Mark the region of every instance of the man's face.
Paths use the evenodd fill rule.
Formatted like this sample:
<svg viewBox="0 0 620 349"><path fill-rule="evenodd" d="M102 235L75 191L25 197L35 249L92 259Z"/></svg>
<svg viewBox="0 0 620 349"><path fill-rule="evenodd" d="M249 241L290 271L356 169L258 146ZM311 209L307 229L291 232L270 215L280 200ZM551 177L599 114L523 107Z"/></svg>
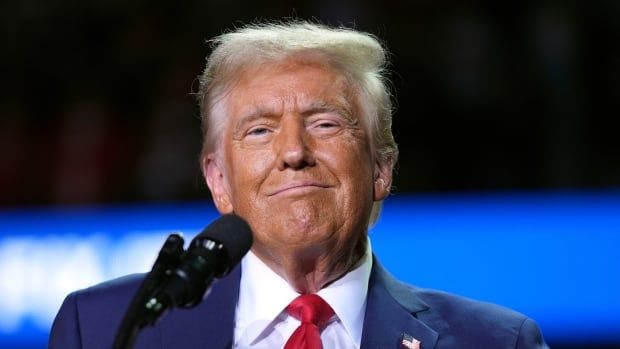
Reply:
<svg viewBox="0 0 620 349"><path fill-rule="evenodd" d="M226 120L221 124L221 143L214 152L203 157L203 170L219 211L223 213L233 212L247 220L254 231L254 251L263 258L274 259L290 249L320 254L325 253L345 255L365 237L369 216L373 202L384 198L388 194L384 184L391 182L391 169L383 168L375 162L367 129L357 102L357 92L342 74L326 65L310 60L290 60L268 64L246 71L225 98L224 108ZM383 178L377 186L377 174Z"/></svg>

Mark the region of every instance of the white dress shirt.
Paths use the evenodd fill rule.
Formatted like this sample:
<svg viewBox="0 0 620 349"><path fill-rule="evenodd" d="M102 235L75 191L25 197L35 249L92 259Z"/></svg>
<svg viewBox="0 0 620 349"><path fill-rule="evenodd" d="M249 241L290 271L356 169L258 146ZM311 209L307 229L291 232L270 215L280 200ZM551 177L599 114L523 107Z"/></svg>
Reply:
<svg viewBox="0 0 620 349"><path fill-rule="evenodd" d="M300 321L289 315L285 309L290 302L300 295L285 280L275 273L250 251L242 260L241 265L242 270L239 299L237 304L234 337L234 348L243 349L267 349L282 348L290 336L299 325ZM372 264L370 241L366 253L356 268L317 293L332 307L335 313L321 334L324 348L360 348L368 285Z"/></svg>

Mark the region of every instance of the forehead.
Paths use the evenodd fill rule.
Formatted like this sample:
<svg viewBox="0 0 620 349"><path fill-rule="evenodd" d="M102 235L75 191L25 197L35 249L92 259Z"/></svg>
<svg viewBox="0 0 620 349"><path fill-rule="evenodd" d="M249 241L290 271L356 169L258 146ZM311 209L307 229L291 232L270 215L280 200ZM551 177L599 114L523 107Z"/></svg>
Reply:
<svg viewBox="0 0 620 349"><path fill-rule="evenodd" d="M228 94L227 109L228 118L263 111L268 112L282 112L292 108L304 108L310 106L332 106L353 111L357 106L357 91L345 73L331 65L327 61L318 59L314 57L295 57L284 60L256 65L244 70L233 85Z"/></svg>

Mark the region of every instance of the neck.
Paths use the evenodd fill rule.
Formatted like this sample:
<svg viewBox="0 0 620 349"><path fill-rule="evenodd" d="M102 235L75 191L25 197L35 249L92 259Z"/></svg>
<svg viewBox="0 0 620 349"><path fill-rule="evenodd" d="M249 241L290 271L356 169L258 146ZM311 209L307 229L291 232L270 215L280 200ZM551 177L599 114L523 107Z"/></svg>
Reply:
<svg viewBox="0 0 620 349"><path fill-rule="evenodd" d="M317 247L301 249L290 248L275 254L273 249L266 249L256 245L252 247L254 254L277 274L286 280L288 284L300 294L307 294L316 293L351 270L355 268L366 252L367 240L365 234L352 248L346 249L334 247L333 248Z"/></svg>

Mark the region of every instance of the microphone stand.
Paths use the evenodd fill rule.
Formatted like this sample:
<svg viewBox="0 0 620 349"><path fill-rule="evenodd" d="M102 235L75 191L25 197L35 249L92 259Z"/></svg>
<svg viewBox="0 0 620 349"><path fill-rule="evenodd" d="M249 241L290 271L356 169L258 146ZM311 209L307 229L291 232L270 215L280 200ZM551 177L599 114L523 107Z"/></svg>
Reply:
<svg viewBox="0 0 620 349"><path fill-rule="evenodd" d="M161 304L151 302L154 293L158 288L166 277L180 264L184 251L183 247L184 241L183 237L178 234L170 234L164 243L155 262L151 271L146 276L141 284L128 309L119 328L112 349L129 349L133 348L136 337L140 330L147 326L154 324L155 322L167 307L161 308Z"/></svg>

